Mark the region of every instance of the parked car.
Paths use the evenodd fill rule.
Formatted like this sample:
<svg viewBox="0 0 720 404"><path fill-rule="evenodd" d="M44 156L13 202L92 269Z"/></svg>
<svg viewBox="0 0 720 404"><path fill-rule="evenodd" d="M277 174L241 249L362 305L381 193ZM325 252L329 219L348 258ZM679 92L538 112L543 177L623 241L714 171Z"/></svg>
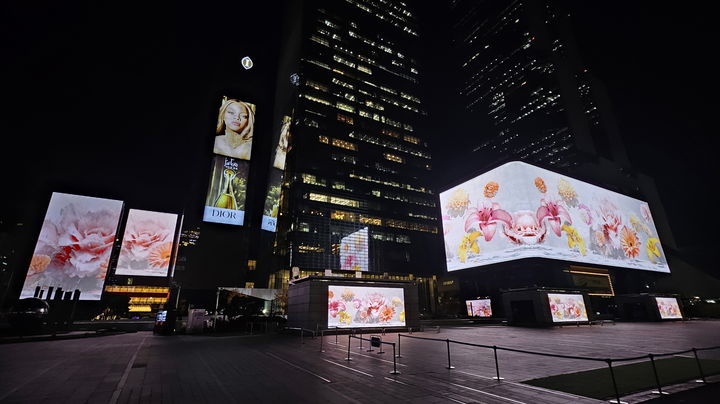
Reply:
<svg viewBox="0 0 720 404"><path fill-rule="evenodd" d="M34 297L19 300L10 310L8 314L8 321L15 331L25 332L32 332L41 330L43 326L47 323L49 314L49 304L45 301Z"/></svg>

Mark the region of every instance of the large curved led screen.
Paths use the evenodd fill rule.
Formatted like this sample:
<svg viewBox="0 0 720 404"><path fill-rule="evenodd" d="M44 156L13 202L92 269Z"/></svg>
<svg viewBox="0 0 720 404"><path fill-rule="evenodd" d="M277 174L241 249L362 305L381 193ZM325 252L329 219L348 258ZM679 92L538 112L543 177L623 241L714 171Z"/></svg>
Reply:
<svg viewBox="0 0 720 404"><path fill-rule="evenodd" d="M60 288L65 292L80 290L80 300L96 300L100 299L123 206L123 201L59 193L53 193L43 223L23 287L20 298L33 297L37 286L46 291L51 287L56 291Z"/></svg>
<svg viewBox="0 0 720 404"><path fill-rule="evenodd" d="M538 257L663 272L670 272L648 204L636 199L521 162L510 162L440 194L447 267L450 271L525 258Z"/></svg>
<svg viewBox="0 0 720 404"><path fill-rule="evenodd" d="M131 209L129 212L115 274L119 275L164 277L168 274L173 248L173 244L178 214L156 212Z"/></svg>
<svg viewBox="0 0 720 404"><path fill-rule="evenodd" d="M328 328L334 327L345 328L405 326L405 304L403 288L369 287L328 285Z"/></svg>

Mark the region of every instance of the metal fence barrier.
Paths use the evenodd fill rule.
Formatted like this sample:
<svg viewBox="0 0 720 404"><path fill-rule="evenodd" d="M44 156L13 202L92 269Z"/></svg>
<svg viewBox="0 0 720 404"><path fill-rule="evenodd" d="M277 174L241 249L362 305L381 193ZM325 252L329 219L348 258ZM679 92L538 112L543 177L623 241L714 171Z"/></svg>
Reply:
<svg viewBox="0 0 720 404"><path fill-rule="evenodd" d="M446 369L454 369L451 363L450 344L452 343L469 346L492 349L494 356L496 375L493 379L498 380L504 380L500 376L497 352L499 350L534 355L561 358L565 359L586 360L606 363L610 373L616 400L611 402L621 403L618 389L613 367L613 363L649 359L651 363L655 380L658 390L652 392L656 394L668 394L662 391L662 386L659 379L655 362L655 358L676 355L693 352L700 377L700 379L695 382L706 383L705 376L698 355L698 351L720 349L720 346L716 346L701 348L693 348L686 350L674 352L658 354L651 354L633 357L617 358L613 359L609 358L597 358L556 354L530 351L526 350L471 343L446 339L431 338L409 335L405 335L398 333L397 349L397 353L394 357L401 357L401 337L414 339L445 342L447 347L447 364ZM348 344L348 361L349 359L349 346Z"/></svg>

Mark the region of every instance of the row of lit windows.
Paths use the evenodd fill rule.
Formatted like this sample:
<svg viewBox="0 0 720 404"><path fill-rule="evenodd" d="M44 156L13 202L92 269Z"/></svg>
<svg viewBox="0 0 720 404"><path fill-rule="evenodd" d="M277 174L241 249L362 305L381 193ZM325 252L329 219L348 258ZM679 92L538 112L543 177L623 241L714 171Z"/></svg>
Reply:
<svg viewBox="0 0 720 404"><path fill-rule="evenodd" d="M374 196L386 199L411 203L422 206L432 207L436 206L435 202L421 198L398 193L378 190L372 190L371 193ZM303 183L323 187L327 187L327 181L324 179L311 174L303 173L300 177ZM339 181L334 181L332 187L333 189L350 190L347 185ZM393 183L399 187L401 184Z"/></svg>
<svg viewBox="0 0 720 404"><path fill-rule="evenodd" d="M340 139L334 138L329 138L328 136L320 135L318 137L319 142L332 145L333 146L338 147L349 150L357 151L357 145L351 142Z"/></svg>
<svg viewBox="0 0 720 404"><path fill-rule="evenodd" d="M357 208L365 207L365 203L361 202L361 201L345 198L329 195L310 192L310 193L306 195L306 198L313 201L328 203L344 206L347 206Z"/></svg>
<svg viewBox="0 0 720 404"><path fill-rule="evenodd" d="M430 194L432 194L432 191L424 187L415 187L411 185L407 184L401 184L397 182L374 178L373 176L351 173L350 172L349 177L352 178L359 179L364 181L371 182L408 190Z"/></svg>
<svg viewBox="0 0 720 404"><path fill-rule="evenodd" d="M389 227L426 232L433 233L438 233L438 227L419 223L417 223L394 219L384 219L350 212L340 211L332 211L330 215L330 219L366 224Z"/></svg>
<svg viewBox="0 0 720 404"><path fill-rule="evenodd" d="M401 144L393 142L377 137L353 131L349 135L349 137L361 140L369 143L404 152L416 156L422 157L428 159L432 159L429 153L411 148ZM415 144L419 143L419 139L411 137L411 139L404 139L407 141ZM413 142L415 139L417 143Z"/></svg>
<svg viewBox="0 0 720 404"><path fill-rule="evenodd" d="M392 21L382 13L378 12L380 9L380 7L370 2L372 4L376 7L377 11L375 12L368 6L364 4L368 0L344 0L347 2L354 5L364 11L380 19L389 23L407 33L416 37L420 36L415 30L405 25L401 24L396 21ZM387 10L383 10L387 13L395 18L400 20L406 23L402 17L398 17Z"/></svg>
<svg viewBox="0 0 720 404"><path fill-rule="evenodd" d="M167 297L130 297L129 302L129 304L159 304L166 303L168 299Z"/></svg>

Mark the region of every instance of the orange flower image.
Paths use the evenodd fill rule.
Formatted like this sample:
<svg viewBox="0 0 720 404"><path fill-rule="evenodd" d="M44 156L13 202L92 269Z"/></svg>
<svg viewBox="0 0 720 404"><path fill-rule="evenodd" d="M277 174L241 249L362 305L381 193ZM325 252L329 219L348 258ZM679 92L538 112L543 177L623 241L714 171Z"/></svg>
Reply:
<svg viewBox="0 0 720 404"><path fill-rule="evenodd" d="M390 306L383 306L380 310L379 316L379 320L383 322L386 322L391 320L395 313L395 311L394 307Z"/></svg>
<svg viewBox="0 0 720 404"><path fill-rule="evenodd" d="M151 249L148 255L148 262L151 266L159 268L167 268L169 264L172 251L173 242L166 242L166 243L160 244Z"/></svg>
<svg viewBox="0 0 720 404"><path fill-rule="evenodd" d="M543 179L539 177L536 177L534 181L534 183L537 189L542 193L546 193L547 189L546 185Z"/></svg>
<svg viewBox="0 0 720 404"><path fill-rule="evenodd" d="M635 231L630 229L626 226L624 226L621 232L621 246L626 256L630 258L638 257L641 243Z"/></svg>
<svg viewBox="0 0 720 404"><path fill-rule="evenodd" d="M51 260L48 255L41 254L39 255L33 255L30 266L30 273L37 273L45 271L47 267Z"/></svg>
<svg viewBox="0 0 720 404"><path fill-rule="evenodd" d="M334 298L334 292L332 291L328 291L328 298L330 299Z"/></svg>
<svg viewBox="0 0 720 404"><path fill-rule="evenodd" d="M499 185L496 181L492 181L488 183L487 183L484 188L484 195L488 198L493 198L497 193L499 189Z"/></svg>

